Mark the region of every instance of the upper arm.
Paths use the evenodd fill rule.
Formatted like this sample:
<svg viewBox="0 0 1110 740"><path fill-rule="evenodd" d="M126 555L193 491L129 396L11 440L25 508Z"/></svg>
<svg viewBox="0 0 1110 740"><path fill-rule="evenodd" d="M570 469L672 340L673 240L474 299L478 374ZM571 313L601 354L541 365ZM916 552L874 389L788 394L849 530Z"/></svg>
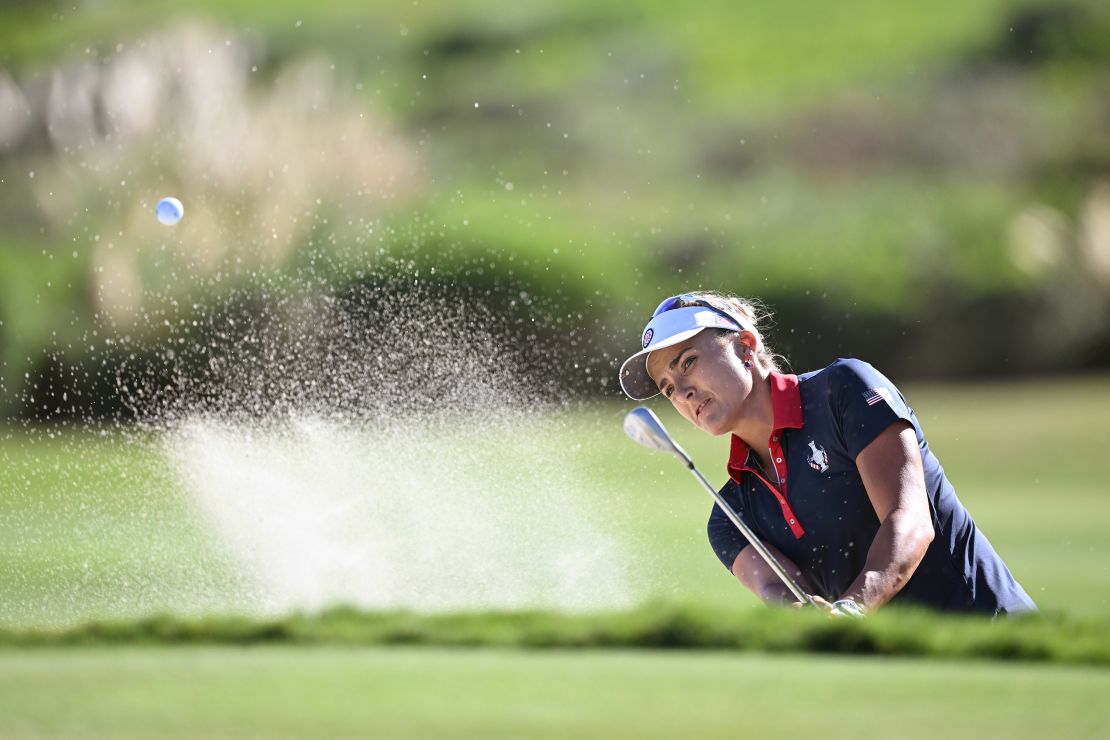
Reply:
<svg viewBox="0 0 1110 740"><path fill-rule="evenodd" d="M889 379L869 364L856 360L841 360L831 366L830 395L845 450L854 460L872 505L881 523L895 510L910 511L931 522L915 416L902 395Z"/></svg>
<svg viewBox="0 0 1110 740"><path fill-rule="evenodd" d="M856 458L856 464L870 500L880 522L885 521L891 512L898 509L929 520L930 516L922 460L915 429L908 421L898 420L892 423L862 450Z"/></svg>

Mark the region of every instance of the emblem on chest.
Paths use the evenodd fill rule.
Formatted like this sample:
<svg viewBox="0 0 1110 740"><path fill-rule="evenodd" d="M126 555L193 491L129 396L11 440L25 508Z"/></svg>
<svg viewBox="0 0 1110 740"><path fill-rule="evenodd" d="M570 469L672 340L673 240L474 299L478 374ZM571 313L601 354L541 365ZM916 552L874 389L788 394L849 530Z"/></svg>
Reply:
<svg viewBox="0 0 1110 740"><path fill-rule="evenodd" d="M823 473L827 471L829 466L828 464L829 460L827 453L823 448L811 440L808 444L810 452L808 456L807 461L810 467L819 472Z"/></svg>

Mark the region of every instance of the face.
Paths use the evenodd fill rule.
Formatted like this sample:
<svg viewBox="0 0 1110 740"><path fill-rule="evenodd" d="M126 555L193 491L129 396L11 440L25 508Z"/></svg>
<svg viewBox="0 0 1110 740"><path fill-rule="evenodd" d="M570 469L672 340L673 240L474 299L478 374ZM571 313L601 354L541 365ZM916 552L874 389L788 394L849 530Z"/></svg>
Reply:
<svg viewBox="0 0 1110 740"><path fill-rule="evenodd" d="M705 330L682 343L649 353L647 364L648 372L678 412L697 427L713 435L725 434L735 429L743 414L744 403L751 394L753 372L743 367L744 354L748 349L753 336L747 332L718 335L717 331Z"/></svg>

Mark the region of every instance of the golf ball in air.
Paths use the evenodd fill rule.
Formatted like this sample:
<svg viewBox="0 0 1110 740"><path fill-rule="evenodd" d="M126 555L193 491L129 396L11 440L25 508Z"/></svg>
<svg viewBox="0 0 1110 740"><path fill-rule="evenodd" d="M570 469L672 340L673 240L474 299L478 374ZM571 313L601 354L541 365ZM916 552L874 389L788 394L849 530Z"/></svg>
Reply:
<svg viewBox="0 0 1110 740"><path fill-rule="evenodd" d="M177 198L171 197L166 197L159 201L156 208L156 214L159 221L165 225L173 225L178 223L182 218L184 214L183 204Z"/></svg>

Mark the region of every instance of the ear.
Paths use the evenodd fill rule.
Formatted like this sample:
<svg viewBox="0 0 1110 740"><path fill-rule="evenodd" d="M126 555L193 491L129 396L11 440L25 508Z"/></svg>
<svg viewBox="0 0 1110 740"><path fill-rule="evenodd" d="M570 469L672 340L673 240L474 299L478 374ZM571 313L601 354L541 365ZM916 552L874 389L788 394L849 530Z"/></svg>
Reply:
<svg viewBox="0 0 1110 740"><path fill-rule="evenodd" d="M737 356L742 358L747 353L755 354L758 350L758 339L751 331L743 330L744 331L733 333L731 340L733 349Z"/></svg>

